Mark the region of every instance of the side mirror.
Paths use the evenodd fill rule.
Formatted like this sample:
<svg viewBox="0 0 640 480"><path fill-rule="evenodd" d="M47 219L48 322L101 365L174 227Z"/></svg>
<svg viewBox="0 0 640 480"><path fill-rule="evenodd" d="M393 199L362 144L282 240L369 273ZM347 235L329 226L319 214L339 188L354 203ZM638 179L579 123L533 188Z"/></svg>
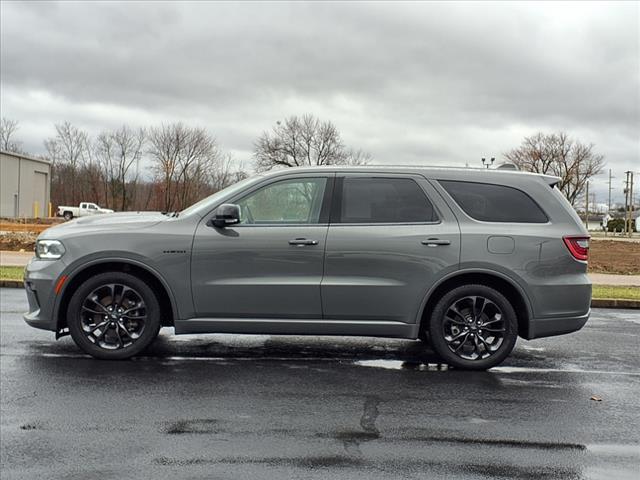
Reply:
<svg viewBox="0 0 640 480"><path fill-rule="evenodd" d="M233 204L223 204L218 207L214 212L214 216L209 220L208 224L214 226L218 228L222 228L240 223L240 206Z"/></svg>

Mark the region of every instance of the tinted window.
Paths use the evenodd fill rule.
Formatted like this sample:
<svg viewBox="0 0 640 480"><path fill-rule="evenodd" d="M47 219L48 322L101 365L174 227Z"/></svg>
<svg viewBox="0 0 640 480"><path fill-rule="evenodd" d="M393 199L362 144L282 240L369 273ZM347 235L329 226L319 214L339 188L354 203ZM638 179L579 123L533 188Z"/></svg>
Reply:
<svg viewBox="0 0 640 480"><path fill-rule="evenodd" d="M515 188L493 184L455 181L440 181L440 183L462 209L466 213L475 220L494 222L539 223L547 222L548 218L538 205L524 192Z"/></svg>
<svg viewBox="0 0 640 480"><path fill-rule="evenodd" d="M318 223L323 200L326 178L301 178L282 181L268 185L248 195L237 202L241 209L241 224L267 224L282 223L307 224Z"/></svg>
<svg viewBox="0 0 640 480"><path fill-rule="evenodd" d="M343 179L341 214L341 223L393 223L416 222L427 222L437 220L432 205L419 185L411 179L393 178L351 178L347 177Z"/></svg>

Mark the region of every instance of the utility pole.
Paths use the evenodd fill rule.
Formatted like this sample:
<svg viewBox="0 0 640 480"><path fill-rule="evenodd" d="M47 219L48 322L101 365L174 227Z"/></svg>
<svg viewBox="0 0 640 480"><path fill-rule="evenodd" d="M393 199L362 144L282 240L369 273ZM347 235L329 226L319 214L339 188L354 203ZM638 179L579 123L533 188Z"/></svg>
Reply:
<svg viewBox="0 0 640 480"><path fill-rule="evenodd" d="M610 213L611 209L611 201L612 181L612 175L612 171L613 170L609 169L609 179L608 198L608 212L606 213Z"/></svg>
<svg viewBox="0 0 640 480"><path fill-rule="evenodd" d="M629 230L628 228L629 206L629 188L630 170L625 172L626 175L624 192L625 196L624 219L624 234L627 235Z"/></svg>
<svg viewBox="0 0 640 480"><path fill-rule="evenodd" d="M589 183L587 180L586 184L585 205L585 224L587 231L589 228L588 218L589 214Z"/></svg>
<svg viewBox="0 0 640 480"><path fill-rule="evenodd" d="M628 236L632 238L633 229L632 224L633 220L634 206L633 187L634 181L634 172L630 172L630 189L629 196L630 202L629 200L630 205L629 212L629 232Z"/></svg>

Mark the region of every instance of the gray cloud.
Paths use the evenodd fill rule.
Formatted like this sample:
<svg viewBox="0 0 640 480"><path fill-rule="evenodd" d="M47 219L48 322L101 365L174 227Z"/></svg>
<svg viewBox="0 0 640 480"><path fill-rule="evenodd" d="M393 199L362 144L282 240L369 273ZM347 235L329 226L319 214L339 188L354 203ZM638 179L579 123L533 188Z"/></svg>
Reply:
<svg viewBox="0 0 640 480"><path fill-rule="evenodd" d="M336 123L348 144L369 150L380 163L479 164L480 156L497 156L537 130L564 130L587 142L594 142L616 172L640 166L640 51L639 8L637 3L544 3L540 4L452 3L195 3L144 2L66 3L1 3L1 114L21 121L20 135L30 151L41 152L43 138L52 134L54 123L69 120L92 131L127 123L150 124L178 120L205 125L214 131L222 146L249 163L253 140L283 116L311 112Z"/></svg>

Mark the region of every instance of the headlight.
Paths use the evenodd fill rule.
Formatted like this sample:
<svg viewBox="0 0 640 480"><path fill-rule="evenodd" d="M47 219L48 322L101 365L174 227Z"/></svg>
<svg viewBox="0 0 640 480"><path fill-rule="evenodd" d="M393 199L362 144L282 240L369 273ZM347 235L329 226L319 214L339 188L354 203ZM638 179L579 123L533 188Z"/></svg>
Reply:
<svg viewBox="0 0 640 480"><path fill-rule="evenodd" d="M38 240L36 244L36 248L35 252L37 257L41 259L52 260L61 258L65 252L65 248L61 242L56 240Z"/></svg>

